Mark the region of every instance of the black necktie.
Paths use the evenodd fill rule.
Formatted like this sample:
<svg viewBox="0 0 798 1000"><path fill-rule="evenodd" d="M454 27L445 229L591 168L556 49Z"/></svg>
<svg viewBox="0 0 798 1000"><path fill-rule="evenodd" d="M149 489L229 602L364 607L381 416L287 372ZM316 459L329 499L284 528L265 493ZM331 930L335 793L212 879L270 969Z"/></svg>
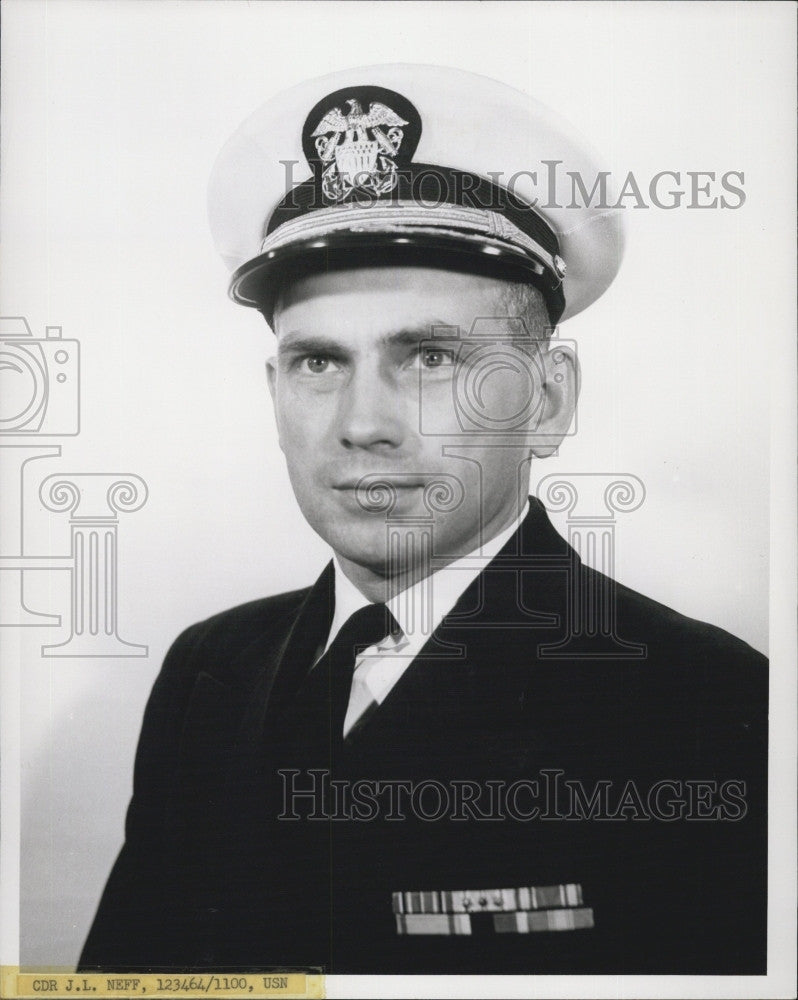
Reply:
<svg viewBox="0 0 798 1000"><path fill-rule="evenodd" d="M385 604L370 604L358 610L343 625L330 647L312 669L297 693L295 708L315 714L320 711L328 712L330 736L335 739L341 738L350 694L355 660L363 650L382 641L390 633L399 632L399 626Z"/></svg>

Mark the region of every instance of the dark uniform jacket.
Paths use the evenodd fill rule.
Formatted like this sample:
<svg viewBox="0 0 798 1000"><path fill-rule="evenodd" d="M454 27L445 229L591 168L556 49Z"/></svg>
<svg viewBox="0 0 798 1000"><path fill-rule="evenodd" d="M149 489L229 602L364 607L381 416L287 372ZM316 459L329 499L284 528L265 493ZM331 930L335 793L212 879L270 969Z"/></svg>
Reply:
<svg viewBox="0 0 798 1000"><path fill-rule="evenodd" d="M767 662L749 646L718 629L682 616L582 566L535 499L521 528L466 591L383 703L347 742L329 729L326 705L296 707L295 692L326 641L335 599L331 565L313 587L242 605L187 629L171 648L150 696L140 739L124 846L111 874L79 964L81 969L147 970L316 968L341 973L765 973L767 696ZM585 927L498 933L492 912L496 890L579 886ZM470 933L399 934L394 907L436 908L472 889Z"/></svg>

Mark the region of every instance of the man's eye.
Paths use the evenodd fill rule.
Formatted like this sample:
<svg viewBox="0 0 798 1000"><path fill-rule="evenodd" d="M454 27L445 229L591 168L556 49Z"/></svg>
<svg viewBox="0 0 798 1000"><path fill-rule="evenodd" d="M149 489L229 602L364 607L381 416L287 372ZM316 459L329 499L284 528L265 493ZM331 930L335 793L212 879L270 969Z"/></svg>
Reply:
<svg viewBox="0 0 798 1000"><path fill-rule="evenodd" d="M450 350L439 348L423 348L421 352L421 362L424 367L429 368L436 368L449 366L454 363L454 352Z"/></svg>
<svg viewBox="0 0 798 1000"><path fill-rule="evenodd" d="M320 355L306 356L302 361L301 366L303 370L312 374L322 374L329 371L337 370L334 362L328 357Z"/></svg>

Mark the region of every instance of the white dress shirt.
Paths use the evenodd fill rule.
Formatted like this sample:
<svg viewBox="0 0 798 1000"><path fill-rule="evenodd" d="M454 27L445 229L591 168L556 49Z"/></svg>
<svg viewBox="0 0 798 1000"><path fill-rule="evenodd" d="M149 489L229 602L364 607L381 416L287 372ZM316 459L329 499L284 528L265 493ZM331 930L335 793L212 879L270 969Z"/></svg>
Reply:
<svg viewBox="0 0 798 1000"><path fill-rule="evenodd" d="M356 658L351 692L343 731L344 738L385 700L400 678L469 585L504 546L526 516L529 506L528 500L520 515L510 525L479 548L454 561L391 598L387 603L402 632L387 636L383 642L367 648ZM344 574L338 561L334 556L335 586L335 610L324 652L329 648L343 625L359 609L371 603Z"/></svg>

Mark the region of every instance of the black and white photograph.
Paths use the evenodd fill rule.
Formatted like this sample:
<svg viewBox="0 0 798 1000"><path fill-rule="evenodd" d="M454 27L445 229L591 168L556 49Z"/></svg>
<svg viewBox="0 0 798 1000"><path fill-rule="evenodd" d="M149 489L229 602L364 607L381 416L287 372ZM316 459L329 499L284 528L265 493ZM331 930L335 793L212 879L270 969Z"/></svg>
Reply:
<svg viewBox="0 0 798 1000"><path fill-rule="evenodd" d="M0 968L7 997L330 996L788 997L795 993L796 605L796 6L777 2L244 2L240 0L3 0L0 174L0 682L1 708Z"/></svg>

